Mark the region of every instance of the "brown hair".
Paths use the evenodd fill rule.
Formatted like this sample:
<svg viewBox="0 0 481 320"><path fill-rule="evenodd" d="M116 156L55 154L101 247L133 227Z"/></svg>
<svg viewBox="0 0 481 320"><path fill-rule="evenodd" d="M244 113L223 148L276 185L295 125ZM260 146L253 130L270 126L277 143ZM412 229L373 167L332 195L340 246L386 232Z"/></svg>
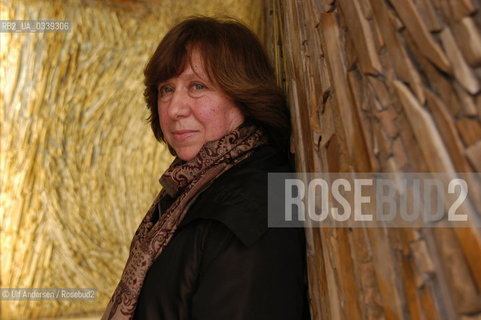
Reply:
<svg viewBox="0 0 481 320"><path fill-rule="evenodd" d="M255 34L241 23L231 18L218 19L207 17L191 17L174 26L164 37L149 61L144 71L145 81L144 97L150 110L149 122L157 140L164 141L160 126L157 105L159 83L179 75L190 60L190 55L193 47L199 48L208 77L216 82L223 91L232 99L242 112L246 120L254 123L263 128L274 145L283 153L287 153L289 149L290 127L290 120L284 94L277 84L274 71L263 48Z"/></svg>

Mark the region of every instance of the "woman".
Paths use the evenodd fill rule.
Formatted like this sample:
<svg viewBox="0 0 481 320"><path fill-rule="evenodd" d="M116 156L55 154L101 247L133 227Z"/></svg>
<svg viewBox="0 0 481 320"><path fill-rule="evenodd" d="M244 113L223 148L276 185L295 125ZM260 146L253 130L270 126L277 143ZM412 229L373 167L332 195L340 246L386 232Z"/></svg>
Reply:
<svg viewBox="0 0 481 320"><path fill-rule="evenodd" d="M267 173L291 171L287 158L290 132L289 117L282 92L276 85L274 73L256 36L243 25L235 21L196 17L185 20L170 30L160 43L145 69L145 96L150 112L151 127L157 139L166 143L176 159L160 179L163 189L141 223L133 238L126 267L102 319L303 319L308 317L305 283L304 233L299 229L267 229Z"/></svg>

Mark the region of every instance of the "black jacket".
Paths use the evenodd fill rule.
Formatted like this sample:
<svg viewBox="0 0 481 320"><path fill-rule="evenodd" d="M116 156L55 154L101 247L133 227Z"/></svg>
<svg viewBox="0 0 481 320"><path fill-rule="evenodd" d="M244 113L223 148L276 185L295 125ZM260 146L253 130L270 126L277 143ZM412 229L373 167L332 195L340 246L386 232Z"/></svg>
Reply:
<svg viewBox="0 0 481 320"><path fill-rule="evenodd" d="M278 155L271 146L261 148L251 157L230 169L210 185L196 200L184 218L170 242L148 271L137 304L135 319L173 319L231 320L308 319L308 312L305 269L305 238L303 229L267 228L267 172L285 172L291 170L285 159ZM167 198L159 204L159 211L163 213L173 200Z"/></svg>

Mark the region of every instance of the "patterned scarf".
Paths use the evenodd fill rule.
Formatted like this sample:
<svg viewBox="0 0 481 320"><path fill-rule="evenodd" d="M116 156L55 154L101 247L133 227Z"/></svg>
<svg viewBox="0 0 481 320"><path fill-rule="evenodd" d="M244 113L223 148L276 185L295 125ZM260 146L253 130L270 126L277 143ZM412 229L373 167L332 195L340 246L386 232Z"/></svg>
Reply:
<svg viewBox="0 0 481 320"><path fill-rule="evenodd" d="M131 243L129 256L121 278L101 319L105 320L116 319L132 319L134 314L138 299L147 271L169 242L193 201L211 182L227 170L253 154L254 149L267 143L267 139L261 130L251 124L241 126L218 140L206 143L194 159L185 162L177 158L159 180L164 188L157 196L137 230ZM159 202L166 193L176 199L157 221L153 223L153 216Z"/></svg>

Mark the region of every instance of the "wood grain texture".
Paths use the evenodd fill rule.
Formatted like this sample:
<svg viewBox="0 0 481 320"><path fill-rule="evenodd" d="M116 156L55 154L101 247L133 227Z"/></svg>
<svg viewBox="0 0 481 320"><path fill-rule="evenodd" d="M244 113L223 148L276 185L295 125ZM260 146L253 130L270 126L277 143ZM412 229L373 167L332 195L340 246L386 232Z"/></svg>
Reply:
<svg viewBox="0 0 481 320"><path fill-rule="evenodd" d="M269 0L266 4L267 9L276 7L275 26L281 30L271 42L282 44L273 48L272 55L283 57L276 66L278 70L285 66L282 83L286 88L295 123L294 144L306 148L307 144L297 141L302 134L311 133L312 141L309 155L296 147L298 167L310 172L372 171L399 174L405 172L442 172L454 175L458 172L479 172L481 167L480 78L480 31L481 15L477 2L469 0L385 0L325 1L317 0L295 1ZM346 230L336 229L309 229L310 239L315 239L308 256L312 319L476 319L481 317L481 271L481 241L479 228L471 226L466 228L444 229L412 229L374 228ZM465 207L476 219L480 218L481 206L480 179L475 177L467 180L472 197ZM298 117L304 110L308 110L310 117Z"/></svg>

